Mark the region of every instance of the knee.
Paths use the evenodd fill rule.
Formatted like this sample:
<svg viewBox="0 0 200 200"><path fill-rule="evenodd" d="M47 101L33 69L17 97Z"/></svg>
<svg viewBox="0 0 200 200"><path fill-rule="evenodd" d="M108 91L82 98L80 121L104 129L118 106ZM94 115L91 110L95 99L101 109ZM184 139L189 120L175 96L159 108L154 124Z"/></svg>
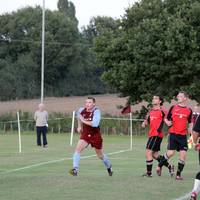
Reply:
<svg viewBox="0 0 200 200"><path fill-rule="evenodd" d="M196 176L196 179L200 180L200 172L198 172Z"/></svg>
<svg viewBox="0 0 200 200"><path fill-rule="evenodd" d="M103 160L103 155L97 154L97 157L102 160Z"/></svg>

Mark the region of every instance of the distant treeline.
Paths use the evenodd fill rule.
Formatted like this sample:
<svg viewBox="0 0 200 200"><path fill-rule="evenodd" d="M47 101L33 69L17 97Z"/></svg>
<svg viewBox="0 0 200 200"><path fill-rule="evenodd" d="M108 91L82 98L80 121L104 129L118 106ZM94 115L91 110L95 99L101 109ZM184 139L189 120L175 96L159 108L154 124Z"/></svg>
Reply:
<svg viewBox="0 0 200 200"><path fill-rule="evenodd" d="M105 93L110 91L103 83L100 78L103 71L96 59L96 56L92 49L93 35L89 34L86 28L81 31L78 28L78 21L75 16L75 8L73 4L67 0L59 0L57 5L58 9L57 11L46 10L45 43L45 63L44 86L44 90L45 96L64 96L75 95L98 94ZM5 14L0 16L0 94L0 100L22 99L40 97L41 73L41 43L42 21L42 9L40 6L23 8L14 12Z"/></svg>

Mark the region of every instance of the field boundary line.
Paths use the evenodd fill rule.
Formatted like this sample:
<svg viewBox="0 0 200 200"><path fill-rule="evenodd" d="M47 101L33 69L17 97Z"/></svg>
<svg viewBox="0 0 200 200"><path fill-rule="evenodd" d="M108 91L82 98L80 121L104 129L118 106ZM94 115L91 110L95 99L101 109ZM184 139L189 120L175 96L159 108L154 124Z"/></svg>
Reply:
<svg viewBox="0 0 200 200"><path fill-rule="evenodd" d="M48 161L34 164L25 166L23 167L18 168L9 170L2 172L0 172L0 174L5 174L19 171L23 171L24 170L33 168L45 165L56 163L68 160L72 160L74 158L70 157L71 158L67 157L69 158L64 158L53 160ZM125 150L121 150L114 152L107 153L107 155L113 155L126 152L128 151L132 151L131 149L127 149ZM92 154L94 155L82 156L81 159L87 159L92 157L96 157L96 154Z"/></svg>
<svg viewBox="0 0 200 200"><path fill-rule="evenodd" d="M190 197L191 193L192 192L189 192L183 196L179 197L175 199L172 200L186 200Z"/></svg>

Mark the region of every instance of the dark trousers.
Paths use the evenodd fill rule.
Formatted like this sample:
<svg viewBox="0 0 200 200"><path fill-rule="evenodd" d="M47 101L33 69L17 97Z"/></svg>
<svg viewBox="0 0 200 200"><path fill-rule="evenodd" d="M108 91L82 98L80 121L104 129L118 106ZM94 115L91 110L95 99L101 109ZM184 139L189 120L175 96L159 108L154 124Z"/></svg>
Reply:
<svg viewBox="0 0 200 200"><path fill-rule="evenodd" d="M43 146L46 145L47 145L47 139L46 135L47 131L47 127L46 126L40 127L37 126L36 128L37 130L37 145L41 146L41 136L42 134L43 142Z"/></svg>

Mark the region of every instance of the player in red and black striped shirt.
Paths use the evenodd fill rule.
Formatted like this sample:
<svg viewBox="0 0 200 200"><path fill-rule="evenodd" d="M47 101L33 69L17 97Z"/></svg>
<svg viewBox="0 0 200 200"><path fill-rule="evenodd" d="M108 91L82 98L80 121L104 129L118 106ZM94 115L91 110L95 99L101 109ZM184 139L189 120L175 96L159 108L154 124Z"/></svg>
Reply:
<svg viewBox="0 0 200 200"><path fill-rule="evenodd" d="M168 113L167 118L165 121L166 123L169 127L169 134L167 151L164 155L159 163L159 164L156 171L159 176L161 175L161 171L162 167L168 160L170 158L175 154L175 150L179 151L179 156L178 167L176 175L176 180L182 180L181 173L184 167L185 163L186 156L188 148L187 141L187 136L188 130L191 132L191 128L188 129L188 125L189 124L191 123L192 114L192 110L188 107L186 106L187 98L188 100L188 96L184 91L180 91L177 96L178 104L175 105L171 107Z"/></svg>
<svg viewBox="0 0 200 200"><path fill-rule="evenodd" d="M145 154L146 158L146 173L142 176L151 177L152 177L152 173L153 159L157 160L159 162L162 156L157 153L160 151L160 147L162 142L163 136L164 135L162 130L164 122L165 114L164 110L161 107L163 103L163 99L161 96L157 95L155 95L154 97L153 95L152 103L153 107L149 112L146 119L142 124L142 127L145 127L148 123L149 125L148 138L149 138L146 146L146 150ZM173 173L174 171L174 167L167 162L165 164L168 168L170 173Z"/></svg>

